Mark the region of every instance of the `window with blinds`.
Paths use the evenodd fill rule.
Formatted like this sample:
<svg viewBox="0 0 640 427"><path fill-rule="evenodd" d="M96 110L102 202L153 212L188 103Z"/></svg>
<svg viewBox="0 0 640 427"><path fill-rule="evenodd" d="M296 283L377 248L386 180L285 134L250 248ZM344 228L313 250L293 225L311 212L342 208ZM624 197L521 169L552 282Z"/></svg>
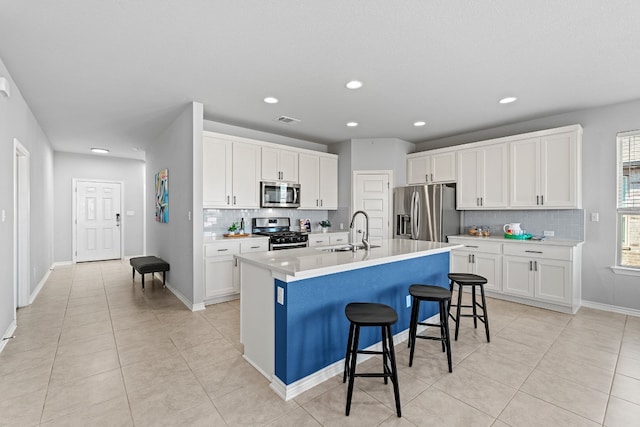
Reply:
<svg viewBox="0 0 640 427"><path fill-rule="evenodd" d="M640 269L640 131L620 133L617 138L618 148L618 195L617 200L618 222L618 251L617 264L620 266Z"/></svg>

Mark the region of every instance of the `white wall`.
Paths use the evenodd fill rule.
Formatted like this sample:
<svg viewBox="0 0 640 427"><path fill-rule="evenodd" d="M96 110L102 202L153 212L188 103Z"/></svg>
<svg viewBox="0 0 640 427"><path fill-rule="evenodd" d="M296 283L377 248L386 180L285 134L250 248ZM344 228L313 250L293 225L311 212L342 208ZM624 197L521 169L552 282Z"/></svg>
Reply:
<svg viewBox="0 0 640 427"><path fill-rule="evenodd" d="M14 188L14 137L30 152L30 252L29 256L30 268L29 276L30 282L30 293L34 291L53 263L53 217L52 213L54 196L53 181L53 151L49 142L4 64L0 58L0 76L8 79L11 93L9 98L0 95L0 196L0 210L5 212L6 217L5 221L0 221L0 335L3 335L14 319L14 257L13 242L14 208L13 198Z"/></svg>
<svg viewBox="0 0 640 427"><path fill-rule="evenodd" d="M394 181L394 186L402 186L406 184L406 155L414 150L415 145L406 141L395 138L380 138L370 139L351 139L351 164L353 170L392 170L395 172Z"/></svg>
<svg viewBox="0 0 640 427"><path fill-rule="evenodd" d="M616 247L616 133L640 128L640 100L603 107L578 111L485 130L417 144L416 150L420 151L556 127L581 123L584 129L583 138L583 206L586 212L587 220L585 224L585 243L583 247L582 290L582 298L587 301L631 309L640 310L640 277L615 275L609 267L615 265ZM600 212L600 222L589 222L591 212Z"/></svg>
<svg viewBox="0 0 640 427"><path fill-rule="evenodd" d="M56 202L54 210L56 241L54 258L56 262L67 262L72 260L72 222L73 214L72 209L73 201L72 182L73 178L118 181L123 182L123 208L121 215L124 230L123 253L124 257L143 255L143 242L144 230L143 216L144 198L144 174L145 166L143 161L110 157L102 155L87 155L59 152L54 153L54 177ZM126 211L134 211L134 216L127 216Z"/></svg>
<svg viewBox="0 0 640 427"><path fill-rule="evenodd" d="M147 147L146 156L147 255L156 255L168 262L171 270L167 274L167 278L173 289L183 296L190 303L202 302L203 296L203 278L202 187L202 104L194 103L188 105L172 124L159 135L155 143ZM155 200L155 174L164 168L168 168L169 210L169 223L157 223L154 218Z"/></svg>

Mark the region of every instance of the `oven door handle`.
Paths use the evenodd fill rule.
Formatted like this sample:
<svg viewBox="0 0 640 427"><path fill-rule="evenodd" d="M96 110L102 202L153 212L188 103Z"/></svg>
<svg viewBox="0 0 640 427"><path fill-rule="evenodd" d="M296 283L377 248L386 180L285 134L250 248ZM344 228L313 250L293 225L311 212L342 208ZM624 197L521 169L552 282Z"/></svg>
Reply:
<svg viewBox="0 0 640 427"><path fill-rule="evenodd" d="M296 243L282 243L270 244L270 250L278 250L291 249L308 247L308 242L300 242Z"/></svg>

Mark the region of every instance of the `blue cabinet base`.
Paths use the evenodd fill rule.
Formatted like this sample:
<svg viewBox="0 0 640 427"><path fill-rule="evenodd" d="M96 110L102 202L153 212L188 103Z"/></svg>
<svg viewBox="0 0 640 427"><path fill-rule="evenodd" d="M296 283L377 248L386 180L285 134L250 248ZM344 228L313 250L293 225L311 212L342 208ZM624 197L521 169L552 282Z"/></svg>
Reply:
<svg viewBox="0 0 640 427"><path fill-rule="evenodd" d="M392 327L392 333L400 339L405 339L409 324L411 307L407 307L408 288L413 283L432 284L448 288L449 252L438 254L291 282L275 280L274 293L275 315L275 375L273 387L279 394L284 395L278 388L290 386L308 381L316 383L324 376L330 377L342 371L341 364L345 356L349 325L344 313L345 306L350 302L379 302L393 307L398 312L398 322ZM379 328L363 328L360 338L361 348L372 346L381 341ZM438 312L437 304L422 303L421 319L429 318ZM277 303L278 287L284 294L283 304Z"/></svg>

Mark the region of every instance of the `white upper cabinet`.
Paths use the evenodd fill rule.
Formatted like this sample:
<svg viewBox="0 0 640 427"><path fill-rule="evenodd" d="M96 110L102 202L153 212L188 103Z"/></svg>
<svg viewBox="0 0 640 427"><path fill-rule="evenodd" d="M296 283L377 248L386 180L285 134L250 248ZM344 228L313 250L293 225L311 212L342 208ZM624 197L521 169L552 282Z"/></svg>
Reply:
<svg viewBox="0 0 640 427"><path fill-rule="evenodd" d="M578 132L566 132L519 140L510 142L511 158L511 179L510 206L518 208L581 208L580 162L581 156Z"/></svg>
<svg viewBox="0 0 640 427"><path fill-rule="evenodd" d="M447 182L452 182L456 180L456 151L445 151L447 152L435 153L430 152L410 154L407 158L407 184L417 184Z"/></svg>
<svg viewBox="0 0 640 427"><path fill-rule="evenodd" d="M232 142L212 137L204 136L203 141L203 207L229 207L231 201L232 191Z"/></svg>
<svg viewBox="0 0 640 427"><path fill-rule="evenodd" d="M332 210L337 209L337 195L338 191L337 178L337 157L333 156L308 154L309 153L299 153L299 179L301 199L300 208L307 209Z"/></svg>
<svg viewBox="0 0 640 427"><path fill-rule="evenodd" d="M457 209L491 209L506 208L508 204L508 169L507 144L496 144L487 146L462 150L458 152L457 201Z"/></svg>
<svg viewBox="0 0 640 427"><path fill-rule="evenodd" d="M262 181L273 181L298 182L298 152L270 147L262 147L261 174Z"/></svg>
<svg viewBox="0 0 640 427"><path fill-rule="evenodd" d="M258 173L260 166L260 146L256 145L213 137L205 134L203 141L203 208L259 208L259 177Z"/></svg>

